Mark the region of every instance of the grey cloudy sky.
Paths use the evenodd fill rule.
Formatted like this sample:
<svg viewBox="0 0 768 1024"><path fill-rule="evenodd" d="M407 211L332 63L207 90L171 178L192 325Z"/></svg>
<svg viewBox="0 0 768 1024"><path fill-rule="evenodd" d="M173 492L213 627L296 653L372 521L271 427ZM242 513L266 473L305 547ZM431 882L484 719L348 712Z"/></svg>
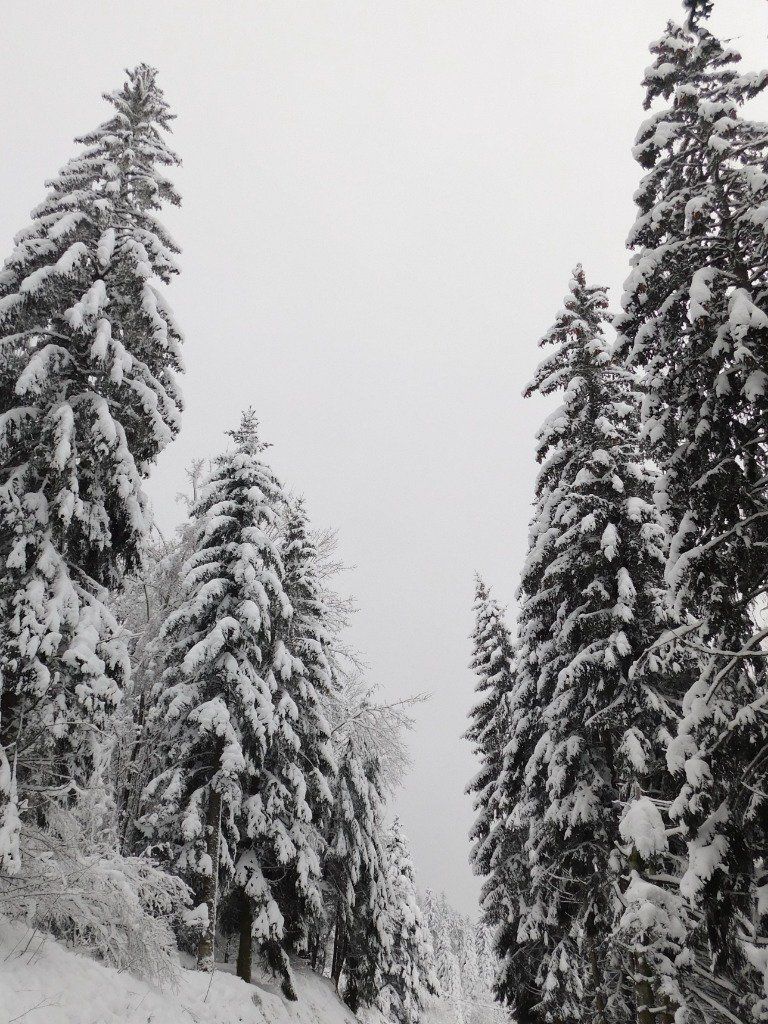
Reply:
<svg viewBox="0 0 768 1024"><path fill-rule="evenodd" d="M468 664L473 574L479 569L510 604L524 551L534 475L533 436L545 410L519 396L537 361L536 340L554 317L577 259L592 279L618 288L626 271L625 239L638 175L629 150L642 115L640 82L649 43L680 10L679 0L315 0L307 2L29 0L4 5L0 97L4 144L0 172L0 247L7 248L51 176L73 151L71 139L107 116L100 92L120 85L123 67L142 60L154 64L178 118L173 142L185 161L177 177L185 206L165 219L183 245L183 276L171 289L171 302L187 337L183 436L161 460L150 487L159 523L169 529L180 516L174 499L192 457L216 454L241 408L253 403L271 442L273 463L290 487L304 492L315 523L339 527L342 558L356 567L345 582L361 603L353 634L383 692L391 698L429 690L411 741L414 764L396 803L411 839L421 884L445 889L454 905L474 914L478 887L466 864L470 808L462 790L474 767L462 734L473 693ZM713 28L738 40L750 66L768 64L768 5L762 0L717 0Z"/></svg>

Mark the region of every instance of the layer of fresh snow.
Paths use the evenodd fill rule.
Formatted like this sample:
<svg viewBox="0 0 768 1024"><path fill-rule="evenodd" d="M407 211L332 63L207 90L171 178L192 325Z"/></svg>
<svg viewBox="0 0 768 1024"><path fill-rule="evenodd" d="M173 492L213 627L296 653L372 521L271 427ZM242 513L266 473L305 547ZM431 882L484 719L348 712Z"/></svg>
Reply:
<svg viewBox="0 0 768 1024"><path fill-rule="evenodd" d="M361 1024L336 995L331 983L298 964L294 965L298 1002L288 1002L270 982L247 985L223 967L211 976L183 968L176 991L161 992L146 983L65 948L52 938L0 917L0 1024L195 1024ZM376 1011L365 1010L366 1024L386 1024L385 1018Z"/></svg>

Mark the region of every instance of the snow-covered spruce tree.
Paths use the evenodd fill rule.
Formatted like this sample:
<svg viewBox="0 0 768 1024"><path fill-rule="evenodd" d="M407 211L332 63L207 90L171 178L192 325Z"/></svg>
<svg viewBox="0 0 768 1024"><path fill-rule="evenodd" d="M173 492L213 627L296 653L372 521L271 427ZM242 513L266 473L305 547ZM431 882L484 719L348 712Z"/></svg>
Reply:
<svg viewBox="0 0 768 1024"><path fill-rule="evenodd" d="M669 726L662 692L631 669L659 630L661 574L665 550L664 532L652 503L654 474L637 447L637 400L629 376L611 363L604 327L608 315L605 289L587 286L582 269L576 267L563 310L539 344L555 349L540 365L526 395L563 393L563 405L548 417L538 436L539 474L529 550L521 585L515 683L508 699L510 726L498 796L505 823L491 860L491 882L486 899L494 892L494 873L500 873L501 901L513 915L500 931L504 961L500 990L507 997L518 989L535 998L517 1011L522 1017L536 1006L544 1019L607 1020L621 1011L608 1000L617 987L606 974L615 958L611 940L617 909L613 894L611 853L619 840L620 803L658 775L659 726ZM674 979L666 976L651 983L671 987L674 995Z"/></svg>
<svg viewBox="0 0 768 1024"><path fill-rule="evenodd" d="M178 869L200 896L205 928L198 950L199 967L212 970L220 872L233 881L244 909L242 942L248 961L238 964L239 974L249 976L251 934L267 959L281 970L286 988L290 989L290 973L282 951L282 919L254 838L271 827L282 840L282 822L274 819L274 808L261 800L267 786L264 767L271 737L277 729L273 664L275 629L290 618L291 608L282 585L283 569L278 547L272 534L284 501L281 486L262 458L263 448L254 414L245 412L239 428L231 433L235 449L220 456L193 514L197 529L197 547L185 570L181 605L168 617L161 637L167 648L162 694L153 702L166 727L165 769L150 783L144 796L149 805L142 825L156 844L166 843ZM284 865L296 854L287 848Z"/></svg>
<svg viewBox="0 0 768 1024"><path fill-rule="evenodd" d="M490 593L485 583L477 576L474 607L475 627L472 635L473 653L470 665L477 677L476 690L478 697L470 716L471 723L465 736L473 745L475 755L480 764L479 771L467 787L467 792L474 795L475 822L469 837L473 845L470 857L476 875L488 875L490 868L489 858L490 848L486 841L490 834L495 814L495 790L502 768L503 749L506 732L506 698L512 687L513 669L513 650L511 638L504 619L504 611Z"/></svg>
<svg viewBox="0 0 768 1024"><path fill-rule="evenodd" d="M466 1012L466 1001L460 965L457 957L454 953L449 962L451 974L450 978L443 987L444 997L448 1002L451 1008L454 1021L458 1024L466 1024L467 1019Z"/></svg>
<svg viewBox="0 0 768 1024"><path fill-rule="evenodd" d="M467 918L462 918L460 922L461 926L458 933L457 954L465 1006L465 1018L469 1021L473 1019L478 1009L477 1004L481 997L480 988L480 969L475 930ZM484 1018L487 1011L485 1006L481 1012Z"/></svg>
<svg viewBox="0 0 768 1024"><path fill-rule="evenodd" d="M486 877L481 898L484 922L498 937L500 954L507 947L509 925L517 918L507 904L508 886L501 881L519 851L502 852L502 846L514 846L514 841L499 810L499 802L507 796L500 784L505 772L505 747L509 737L510 719L509 696L514 686L519 699L519 680L515 673L513 644L501 608L478 576L475 595L472 668L477 677L478 702L471 713L471 724L465 736L472 742L481 767L467 788L474 796L475 821L469 837L473 843L470 858L475 873ZM515 985L517 1011L523 1013L524 991ZM521 731L525 729L531 707L525 716L518 715L515 722Z"/></svg>
<svg viewBox="0 0 768 1024"><path fill-rule="evenodd" d="M511 1008L519 1024L531 1024L541 1019L536 1010L541 999L536 980L542 953L540 935L527 925L524 931L520 926L529 913L530 871L526 847L533 804L528 797L526 769L543 730L537 690L536 649L548 639L551 622L544 615L545 600L538 606L533 581L534 570L529 554L528 571L524 574L519 593L518 627L519 635L514 651L512 687L506 699L507 717L501 770L492 795L494 815L488 819L488 834L483 843L481 864L488 866L481 891L482 920L493 936L493 948L497 965L493 991L497 1000ZM477 851L473 855L473 866L479 869L481 861ZM526 579L532 587L530 594L525 591Z"/></svg>
<svg viewBox="0 0 768 1024"><path fill-rule="evenodd" d="M444 893L437 897L431 889L425 889L422 901L424 923L430 932L440 1004L437 1013L460 1024L479 1024L506 1019L506 1011L494 1003L492 990L495 979L495 962L492 949L492 936L486 926L460 914L448 904Z"/></svg>
<svg viewBox="0 0 768 1024"><path fill-rule="evenodd" d="M444 892L438 896L430 889L424 891L423 904L424 917L431 936L434 958L435 975L439 997L447 1016L457 1024L465 1024L465 996L458 950L461 930L459 916L448 903Z"/></svg>
<svg viewBox="0 0 768 1024"><path fill-rule="evenodd" d="M7 822L19 820L9 801L27 796L32 774L38 804L41 792L83 783L92 771L102 730L128 678L128 662L116 623L105 607L103 588L117 585L124 571L138 563L150 516L141 481L156 457L176 433L181 402L173 374L181 368L180 333L153 279L166 283L175 272L176 246L155 217L162 204L180 202L162 169L179 162L163 139L172 118L152 68L139 64L120 90L105 97L115 110L111 119L79 140L85 147L50 183L47 198L34 210L32 224L16 236L16 246L0 273L0 690L0 787L0 817L11 849L15 843Z"/></svg>
<svg viewBox="0 0 768 1024"><path fill-rule="evenodd" d="M448 904L445 892L438 895L428 887L424 893L422 902L425 921L430 931L434 955L435 973L441 998L446 1000L449 996L454 975L454 965L456 958L453 947L452 928L454 913Z"/></svg>
<svg viewBox="0 0 768 1024"><path fill-rule="evenodd" d="M737 54L706 31L695 16L686 29L671 24L651 49L655 58L645 75L646 106L655 108L638 133L634 155L646 172L635 197L640 212L628 242L634 253L618 322L618 351L630 367L643 367L646 393L642 414L644 429L664 474L657 498L674 531L666 575L679 620L676 645L699 663L683 703L679 734L669 751L669 764L680 780L680 793L671 810L688 836L689 860L681 885L697 927L688 937L688 956L695 959L697 947L709 951L689 989L702 1017L749 1014L761 979L748 965L762 960L755 951L756 865L764 863L766 779L763 635L753 624L754 606L766 590L768 527L766 444L768 336L768 127L742 117L742 105L767 87L768 74L740 74Z"/></svg>
<svg viewBox="0 0 768 1024"><path fill-rule="evenodd" d="M283 586L291 607L290 619L275 623L272 636L271 667L268 675L274 711L262 770L250 785L235 882L246 891L257 878L259 887L268 886L279 920L279 944L271 939L260 944L269 966L283 978L283 992L294 999L287 950L314 952L313 943L324 922L325 910L321 881L324 825L329 821L333 798L329 782L333 778L336 766L323 706L332 698L333 683L328 657L329 636L324 623L326 612L318 574L318 557L301 501L283 509L281 555L284 569ZM251 957L242 937L247 935L247 916L258 909L250 899L242 903L244 917L239 963L243 977ZM252 931L257 942L266 924L254 916Z"/></svg>
<svg viewBox="0 0 768 1024"><path fill-rule="evenodd" d="M338 756L338 771L334 786L334 799L322 874L329 889L333 922L333 948L331 978L354 1013L361 1005L374 1005L382 991L389 968L392 942L391 896L389 891L383 817L383 784L378 763L361 745L353 734L349 736Z"/></svg>
<svg viewBox="0 0 768 1024"><path fill-rule="evenodd" d="M402 1024L418 1024L422 1010L430 997L437 994L438 988L431 937L418 903L413 866L407 841L397 817L389 829L386 848L388 882L391 902L392 947L389 965L385 978L385 994L388 1011Z"/></svg>
<svg viewBox="0 0 768 1024"><path fill-rule="evenodd" d="M493 933L482 920L474 923L473 929L478 969L477 990L471 994L472 1003L475 1010L475 1018L476 1024L486 1021L490 1024L502 1024L507 1018L506 1010L493 999L493 988L496 976L496 961L493 945Z"/></svg>
<svg viewBox="0 0 768 1024"><path fill-rule="evenodd" d="M317 952L313 944L325 927L325 910L321 884L321 857L333 799L329 783L337 770L324 708L337 697L330 660L333 640L325 594L321 584L318 551L310 531L303 500L289 504L281 528L281 551L284 570L284 588L294 612L287 626L276 631L274 700L278 725L270 741L265 770L277 792L261 794L261 799L274 806L283 802L284 843L295 848L295 854L272 885L283 916L286 943L291 950L306 949L312 959Z"/></svg>

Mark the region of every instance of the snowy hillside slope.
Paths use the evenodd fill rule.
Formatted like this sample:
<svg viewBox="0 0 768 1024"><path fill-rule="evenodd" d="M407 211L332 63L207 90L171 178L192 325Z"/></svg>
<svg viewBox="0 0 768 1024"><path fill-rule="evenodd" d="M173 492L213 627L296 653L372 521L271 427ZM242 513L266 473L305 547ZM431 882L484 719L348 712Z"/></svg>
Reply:
<svg viewBox="0 0 768 1024"><path fill-rule="evenodd" d="M336 995L330 982L295 964L295 977L299 1002L287 1002L269 982L247 985L224 968L211 977L193 970L182 969L176 992L161 992L140 980L71 951L48 936L0 918L0 1024L361 1024ZM379 1012L367 1010L365 1024L386 1024L386 1020Z"/></svg>

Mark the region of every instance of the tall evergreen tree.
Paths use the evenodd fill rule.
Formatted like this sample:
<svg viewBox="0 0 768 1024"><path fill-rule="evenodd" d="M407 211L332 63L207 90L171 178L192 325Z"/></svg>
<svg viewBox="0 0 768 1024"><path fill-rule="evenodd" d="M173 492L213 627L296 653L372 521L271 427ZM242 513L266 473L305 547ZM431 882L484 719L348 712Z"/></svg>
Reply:
<svg viewBox="0 0 768 1024"><path fill-rule="evenodd" d="M401 1024L417 1024L428 998L437 994L438 988L431 938L417 899L414 871L406 837L397 817L388 831L386 849L388 882L391 901L392 935L392 948L385 980L388 1009Z"/></svg>
<svg viewBox="0 0 768 1024"><path fill-rule="evenodd" d="M450 992L453 973L454 954L451 936L451 923L452 911L443 892L439 896L428 887L424 892L422 903L426 923L430 930L434 955L436 979L441 997L446 998Z"/></svg>
<svg viewBox="0 0 768 1024"><path fill-rule="evenodd" d="M354 1013L362 1005L372 1005L381 993L389 967L392 941L391 907L383 829L383 786L378 762L350 735L338 757L338 772L334 789L334 802L329 829L323 874L330 889L331 911L335 923L331 977Z"/></svg>
<svg viewBox="0 0 768 1024"><path fill-rule="evenodd" d="M512 865L523 848L508 826L506 805L508 793L502 781L511 784L512 752L506 748L512 734L512 696L523 703L515 711L514 726L520 738L534 711L533 697L524 696L520 687L521 675L516 671L514 649L501 608L478 577L474 604L475 622L471 667L477 676L478 703L471 713L471 723L466 735L473 743L481 768L467 789L475 794L474 807L476 816L470 836L473 843L470 858L475 873L485 877L481 895L484 922L496 936L496 951L502 962L515 945L517 909L510 906L508 897L512 889ZM497 993L500 999L514 1002L518 1014L523 1014L527 991L517 983L520 977L517 967L509 966L500 970ZM521 768L532 751L525 745L525 756L521 751L517 759ZM513 955L519 965L520 950ZM452 984L449 977L443 984Z"/></svg>
<svg viewBox="0 0 768 1024"><path fill-rule="evenodd" d="M321 885L321 856L333 799L331 785L337 767L330 739L330 728L323 710L337 694L330 661L332 638L328 625L329 614L319 575L319 562L316 544L310 532L303 500L289 504L283 521L281 553L284 567L284 587L293 611L286 629L281 630L275 654L276 691L273 698L280 714L280 727L271 739L267 763L269 775L289 798L284 800L286 835L296 852L276 887L285 923L286 938L291 949L307 948L324 929L325 909Z"/></svg>
<svg viewBox="0 0 768 1024"><path fill-rule="evenodd" d="M652 50L655 58L645 77L646 107L657 106L639 130L634 154L646 173L635 196L640 211L628 241L634 253L617 326L619 352L630 367L643 367L646 390L642 422L664 474L657 498L674 531L666 577L678 616L676 648L699 660L684 700L678 736L669 749L669 764L680 780L680 793L671 810L688 837L688 862L681 884L695 925L687 938L689 959L702 947L707 955L688 991L702 1018L739 1016L752 1011L761 979L749 968L764 922L758 920L756 893L765 856L766 784L763 635L754 625L755 604L765 592L768 577L765 424L768 408L765 367L768 360L768 236L768 127L743 117L742 106L768 86L768 73L740 74L737 53L713 37L693 15L686 28L670 24Z"/></svg>
<svg viewBox="0 0 768 1024"><path fill-rule="evenodd" d="M506 1012L494 1003L492 990L495 979L495 964L492 946L492 934L486 926L460 914L448 904L445 893L437 897L431 889L426 889L421 902L425 924L431 934L439 1001L437 1012L460 1024L477 1024L505 1019Z"/></svg>
<svg viewBox="0 0 768 1024"><path fill-rule="evenodd" d="M151 68L143 64L130 71L122 89L105 97L115 110L111 119L79 140L85 147L49 184L49 191L0 272L0 690L0 819L7 834L9 821L19 821L11 802L24 793L33 770L36 793L85 783L98 760L102 731L126 683L130 666L117 625L105 606L103 588L114 586L139 560L151 513L141 484L153 461L178 430L181 401L173 375L181 369L180 333L153 279L166 283L175 272L176 246L154 215L166 203L180 200L162 170L179 162L163 138L173 119Z"/></svg>
<svg viewBox="0 0 768 1024"><path fill-rule="evenodd" d="M165 768L147 787L146 799L151 802L143 825L157 841L166 841L180 871L189 879L205 906L206 927L197 953L200 967L212 970L219 873L235 881L242 905L244 958L238 965L240 974L250 974L250 940L253 933L260 948L283 970L286 986L291 983L280 945L283 923L259 854L250 841L272 823L272 809L260 798L266 784L264 766L270 739L276 728L273 668L273 632L278 624L289 619L292 611L282 585L283 565L273 533L284 499L279 482L262 459L263 447L253 413L247 412L233 433L234 450L222 455L192 515L197 527L197 547L185 570L181 605L168 617L162 634L167 650L162 692L153 703L168 728Z"/></svg>
<svg viewBox="0 0 768 1024"><path fill-rule="evenodd" d="M286 947L294 951L307 949L324 923L325 907L321 884L321 869L324 840L323 830L329 818L333 798L329 783L334 777L336 767L323 707L332 696L333 684L328 656L329 639L324 622L326 615L318 574L317 553L309 532L302 502L283 508L281 553L284 592L290 603L290 617L274 621L267 673L273 709L263 765L249 785L246 820L241 832L236 881L247 893L257 879L259 892L268 887L271 908L274 903L279 925L277 929L252 900L243 901L244 927L253 915L253 931L271 967L282 977L283 993L295 999ZM241 977L250 958L241 941Z"/></svg>
<svg viewBox="0 0 768 1024"><path fill-rule="evenodd" d="M519 1017L608 1020L610 1015L608 970L617 907L613 895L611 853L619 838L620 804L659 769L659 711L666 708L662 692L631 670L659 629L661 568L664 556L664 532L652 503L653 473L637 447L636 398L628 375L612 364L604 331L608 302L603 288L587 286L582 269L577 266L563 310L540 344L555 349L541 364L526 394L563 392L563 405L548 417L538 437L539 476L529 551L521 586L515 680L509 699L510 730L497 797L505 823L495 838L486 902L495 894L509 914L500 931L498 952L504 961L499 992L517 1006Z"/></svg>
<svg viewBox="0 0 768 1024"><path fill-rule="evenodd" d="M505 1009L493 1000L493 988L496 976L496 960L493 945L493 933L482 920L474 923L475 946L478 964L478 986L476 992L471 996L476 1011L474 1018L475 1022L487 1021L491 1024L502 1024L506 1019L507 1015Z"/></svg>
<svg viewBox="0 0 768 1024"><path fill-rule="evenodd" d="M440 999L448 1007L455 1024L466 1024L465 995L462 975L458 952L461 934L461 923L457 913L448 903L445 892L438 897L428 888L424 895L424 906L425 916L431 932L435 959L435 971Z"/></svg>
<svg viewBox="0 0 768 1024"><path fill-rule="evenodd" d="M511 638L504 619L504 612L481 579L477 576L474 607L475 625L472 637L473 651L471 666L477 678L476 689L477 701L470 714L470 725L465 736L473 744L475 755L480 764L478 772L467 788L467 792L474 795L475 820L470 836L473 845L470 857L476 874L487 875L490 869L488 840L496 811L494 797L497 783L501 772L507 721L506 699L512 687L513 675L513 651Z"/></svg>

